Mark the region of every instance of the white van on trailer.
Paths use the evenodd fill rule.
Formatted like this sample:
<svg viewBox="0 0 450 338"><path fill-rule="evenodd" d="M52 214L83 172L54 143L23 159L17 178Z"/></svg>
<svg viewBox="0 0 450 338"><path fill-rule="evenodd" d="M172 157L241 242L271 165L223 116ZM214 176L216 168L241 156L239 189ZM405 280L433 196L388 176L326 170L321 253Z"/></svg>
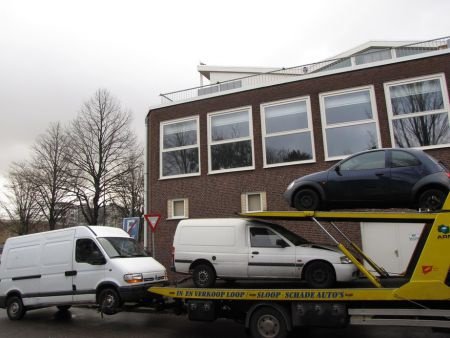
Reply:
<svg viewBox="0 0 450 338"><path fill-rule="evenodd" d="M175 272L187 274L192 272L194 284L198 287L213 287L217 277L226 280L251 279L290 279L305 280L311 288L328 288L334 286L336 281L345 282L357 279L358 271L355 265L336 247L319 245L311 243L294 233L279 225L256 220L235 218L226 218L222 219L189 219L180 221L175 232L173 247L173 268Z"/></svg>
<svg viewBox="0 0 450 338"><path fill-rule="evenodd" d="M0 308L6 308L8 317L13 320L21 319L27 310L51 306L56 306L60 309L67 309L74 304L99 304L106 315L116 313L124 302L140 302L152 296L146 290L152 285L167 282L167 272L163 265L145 254L134 240L122 229L104 226L78 226L70 228L45 232L10 238L5 243L0 263Z"/></svg>

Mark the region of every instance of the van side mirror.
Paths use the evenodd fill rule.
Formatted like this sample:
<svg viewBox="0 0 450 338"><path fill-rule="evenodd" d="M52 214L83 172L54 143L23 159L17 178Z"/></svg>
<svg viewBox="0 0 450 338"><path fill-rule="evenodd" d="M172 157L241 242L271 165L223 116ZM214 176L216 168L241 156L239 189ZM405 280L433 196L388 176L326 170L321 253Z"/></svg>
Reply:
<svg viewBox="0 0 450 338"><path fill-rule="evenodd" d="M282 239L277 239L276 241L276 245L282 248L288 247L290 245L287 243Z"/></svg>

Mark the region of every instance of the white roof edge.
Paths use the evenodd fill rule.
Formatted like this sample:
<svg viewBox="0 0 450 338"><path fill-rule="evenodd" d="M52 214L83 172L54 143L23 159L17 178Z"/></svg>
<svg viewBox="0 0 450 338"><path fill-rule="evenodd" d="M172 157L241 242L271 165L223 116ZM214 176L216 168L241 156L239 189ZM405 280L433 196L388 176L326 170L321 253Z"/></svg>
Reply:
<svg viewBox="0 0 450 338"><path fill-rule="evenodd" d="M369 41L344 52L327 59L325 60L330 60L342 58L351 56L352 55L367 49L371 47L384 47L389 48L402 46L410 44L414 44L422 41L389 41L375 40L373 41Z"/></svg>
<svg viewBox="0 0 450 338"><path fill-rule="evenodd" d="M197 71L201 74L209 79L210 72L214 72L237 73L248 73L257 74L266 73L277 70L281 69L283 67L254 67L232 66L225 66L203 65L197 65Z"/></svg>

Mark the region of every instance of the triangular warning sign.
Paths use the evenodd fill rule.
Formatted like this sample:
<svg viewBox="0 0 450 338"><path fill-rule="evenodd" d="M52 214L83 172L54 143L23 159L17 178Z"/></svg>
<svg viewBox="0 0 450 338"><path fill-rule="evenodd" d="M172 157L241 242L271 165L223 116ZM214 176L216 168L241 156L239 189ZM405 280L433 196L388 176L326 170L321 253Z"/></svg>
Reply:
<svg viewBox="0 0 450 338"><path fill-rule="evenodd" d="M160 220L161 216L160 214L145 214L144 217L148 223L153 232L154 232Z"/></svg>

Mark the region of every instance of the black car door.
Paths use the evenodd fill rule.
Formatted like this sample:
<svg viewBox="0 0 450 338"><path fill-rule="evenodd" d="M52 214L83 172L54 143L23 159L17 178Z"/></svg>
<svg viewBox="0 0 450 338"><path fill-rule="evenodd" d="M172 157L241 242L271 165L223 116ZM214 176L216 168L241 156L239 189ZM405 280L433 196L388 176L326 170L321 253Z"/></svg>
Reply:
<svg viewBox="0 0 450 338"><path fill-rule="evenodd" d="M398 150L393 150L389 151L388 160L391 167L391 193L393 198L398 201L402 201L407 204L409 202L413 199L412 189L416 182L420 180L424 176L428 174L420 160L415 156L409 152L400 149Z"/></svg>
<svg viewBox="0 0 450 338"><path fill-rule="evenodd" d="M365 202L384 202L390 198L390 169L387 165L386 150L378 150L363 153L353 156L339 164L334 170L329 170L327 186L327 194L328 198L333 204Z"/></svg>

